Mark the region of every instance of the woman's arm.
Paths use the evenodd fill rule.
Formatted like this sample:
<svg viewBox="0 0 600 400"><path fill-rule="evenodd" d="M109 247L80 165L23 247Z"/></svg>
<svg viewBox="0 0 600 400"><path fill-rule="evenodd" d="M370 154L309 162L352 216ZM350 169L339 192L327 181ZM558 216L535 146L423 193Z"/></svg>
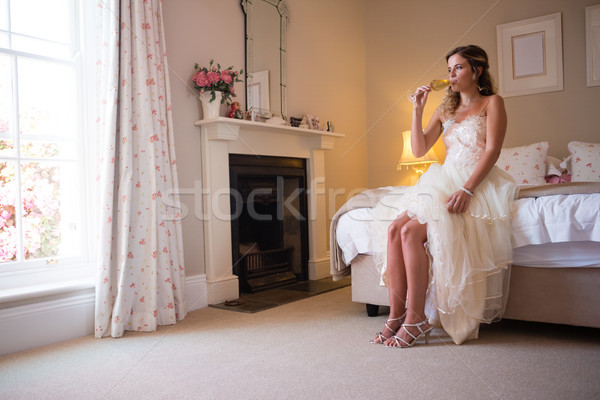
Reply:
<svg viewBox="0 0 600 400"><path fill-rule="evenodd" d="M413 107L413 111L411 131L411 145L413 153L415 157L423 157L436 142L442 132L442 126L441 113L439 108L435 110L425 130L422 127L422 119L424 107L427 100L428 94L432 89L428 86L417 88L417 95Z"/></svg>
<svg viewBox="0 0 600 400"><path fill-rule="evenodd" d="M472 193L475 193L477 187L494 166L499 157L506 131L507 125L507 117L503 99L499 95L494 95L490 97L487 109L487 119L486 124L487 128L486 135L486 148L473 173L465 183L463 187ZM459 213L466 211L471 197L465 192L460 190L451 195L448 201L448 207L449 211Z"/></svg>

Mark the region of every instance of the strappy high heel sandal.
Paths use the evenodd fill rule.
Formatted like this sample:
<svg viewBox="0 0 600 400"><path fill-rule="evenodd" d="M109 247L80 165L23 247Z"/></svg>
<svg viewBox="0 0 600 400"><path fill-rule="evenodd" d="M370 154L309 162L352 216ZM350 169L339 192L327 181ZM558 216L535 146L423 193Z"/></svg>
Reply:
<svg viewBox="0 0 600 400"><path fill-rule="evenodd" d="M412 341L408 342L396 335L392 336L392 338L396 343L397 346L387 346L390 347L395 347L406 348L414 346L417 342L420 337L425 336L425 341L427 345L428 343L430 334L433 329L433 325L424 331L420 326L427 324L428 320L426 319L421 322L416 324L402 324L401 329L403 329L408 335L412 337ZM416 336L411 333L406 327L415 327L419 330L419 334Z"/></svg>
<svg viewBox="0 0 600 400"><path fill-rule="evenodd" d="M368 343L375 344L382 344L388 339L396 334L398 330L395 330L391 328L388 324L388 322L395 321L403 321L406 315L406 311L403 315L397 318L389 319L387 319L384 325L391 333L392 331L392 335L389 337L384 336L382 331L381 331L376 334L376 338L369 341L371 342ZM379 341L375 341L375 339L379 339Z"/></svg>

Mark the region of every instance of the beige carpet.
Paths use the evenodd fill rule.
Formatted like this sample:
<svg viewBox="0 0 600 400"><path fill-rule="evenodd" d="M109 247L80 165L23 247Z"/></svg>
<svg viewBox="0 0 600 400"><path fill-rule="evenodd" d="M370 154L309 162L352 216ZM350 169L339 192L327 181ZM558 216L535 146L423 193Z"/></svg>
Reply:
<svg viewBox="0 0 600 400"><path fill-rule="evenodd" d="M156 333L127 333L123 338L98 340L88 337L0 358L0 399L11 399L399 399L600 399L600 335L596 329L505 321L482 328L480 339L458 346L450 343L448 337L438 334L430 344L402 350L367 343L373 334L382 328L385 317L368 318L363 305L351 302L351 288L348 287L257 313L250 314L207 308L190 313L185 320L172 327L163 327Z"/></svg>

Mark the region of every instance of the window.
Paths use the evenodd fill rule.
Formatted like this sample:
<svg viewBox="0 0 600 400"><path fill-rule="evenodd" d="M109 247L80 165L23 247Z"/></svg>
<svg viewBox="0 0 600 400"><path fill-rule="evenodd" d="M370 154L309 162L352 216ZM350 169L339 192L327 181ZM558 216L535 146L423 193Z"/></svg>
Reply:
<svg viewBox="0 0 600 400"><path fill-rule="evenodd" d="M0 0L0 280L9 275L42 272L55 277L60 276L59 269L81 267L88 264L89 237L86 211L87 161L88 144L86 140L86 91L86 67L82 8L84 0Z"/></svg>

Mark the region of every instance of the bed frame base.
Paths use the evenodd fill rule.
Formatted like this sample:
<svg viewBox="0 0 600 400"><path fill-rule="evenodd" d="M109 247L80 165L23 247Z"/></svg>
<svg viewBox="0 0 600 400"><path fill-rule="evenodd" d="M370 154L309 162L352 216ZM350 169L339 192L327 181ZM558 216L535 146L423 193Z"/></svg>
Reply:
<svg viewBox="0 0 600 400"><path fill-rule="evenodd" d="M527 267L512 265L510 283L506 312L502 318L538 322L573 325L600 328L600 268L551 268ZM379 311L379 306L389 306L388 289L379 285L379 275L375 267L371 256L360 255L353 260L352 267L352 298L354 302L365 303L368 316L376 316Z"/></svg>

